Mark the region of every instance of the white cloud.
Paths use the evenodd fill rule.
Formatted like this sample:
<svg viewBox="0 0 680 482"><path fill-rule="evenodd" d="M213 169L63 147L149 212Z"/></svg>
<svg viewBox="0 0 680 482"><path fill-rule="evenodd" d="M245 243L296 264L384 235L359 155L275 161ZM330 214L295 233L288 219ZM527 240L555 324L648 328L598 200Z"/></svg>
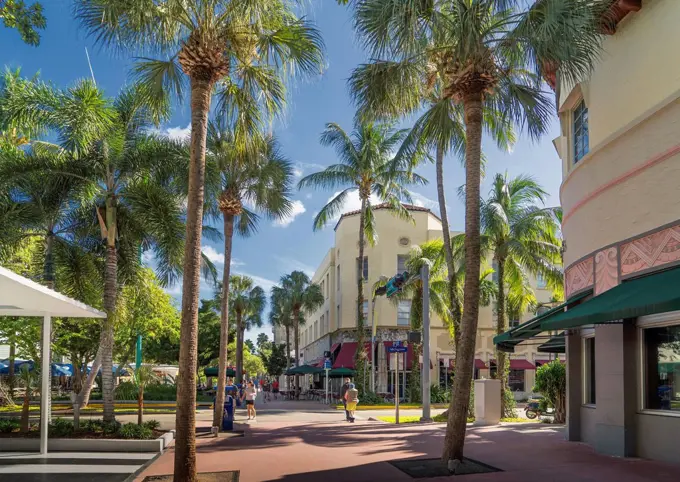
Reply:
<svg viewBox="0 0 680 482"><path fill-rule="evenodd" d="M284 256L274 255L274 259L276 259L282 271L286 272L293 271L301 271L308 275L308 276L312 277L315 271L313 267L302 262L296 259Z"/></svg>
<svg viewBox="0 0 680 482"><path fill-rule="evenodd" d="M312 199L313 196L312 193L309 193L305 195L306 199Z"/></svg>
<svg viewBox="0 0 680 482"><path fill-rule="evenodd" d="M246 265L246 263L238 259L234 258L231 259L230 265L232 268L241 267Z"/></svg>
<svg viewBox="0 0 680 482"><path fill-rule="evenodd" d="M292 207L291 211L289 215L285 217L275 221L273 224L274 227L286 227L292 223L296 217L297 217L307 211L302 201L294 200L292 203Z"/></svg>
<svg viewBox="0 0 680 482"><path fill-rule="evenodd" d="M164 133L166 135L173 140L184 140L189 138L191 133L191 127L189 124L186 128L178 127L171 127L166 129Z"/></svg>
<svg viewBox="0 0 680 482"><path fill-rule="evenodd" d="M224 253L219 252L211 246L202 246L202 251L206 258L215 264L219 264L224 265L225 261L225 257ZM232 264L233 266L233 261Z"/></svg>
<svg viewBox="0 0 680 482"><path fill-rule="evenodd" d="M413 200L413 204L416 206L423 207L427 208L431 210L437 210L439 206L438 202L423 195L415 192L410 192L411 196Z"/></svg>
<svg viewBox="0 0 680 482"><path fill-rule="evenodd" d="M304 172L301 168L297 167L294 167L293 169L293 173L294 177L299 178L303 176Z"/></svg>
<svg viewBox="0 0 680 482"><path fill-rule="evenodd" d="M339 214L328 221L337 221L342 214L353 211L357 211L361 209L361 200L359 194L357 190L349 192L346 197L342 208ZM370 199L371 205L376 205L381 204L380 199L375 195L371 194ZM333 194L326 202L327 203L336 197L342 191L338 191Z"/></svg>

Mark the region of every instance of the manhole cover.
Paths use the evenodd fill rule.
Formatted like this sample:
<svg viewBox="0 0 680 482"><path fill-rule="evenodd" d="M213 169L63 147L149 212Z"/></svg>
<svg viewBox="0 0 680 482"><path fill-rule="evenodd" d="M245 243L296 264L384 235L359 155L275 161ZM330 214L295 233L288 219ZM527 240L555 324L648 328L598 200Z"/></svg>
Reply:
<svg viewBox="0 0 680 482"><path fill-rule="evenodd" d="M416 459L389 461L392 465L413 478L429 478L456 475L465 475L496 472L500 472L501 470L471 459L465 458L462 464L459 465L454 475L448 469L447 465L439 459Z"/></svg>

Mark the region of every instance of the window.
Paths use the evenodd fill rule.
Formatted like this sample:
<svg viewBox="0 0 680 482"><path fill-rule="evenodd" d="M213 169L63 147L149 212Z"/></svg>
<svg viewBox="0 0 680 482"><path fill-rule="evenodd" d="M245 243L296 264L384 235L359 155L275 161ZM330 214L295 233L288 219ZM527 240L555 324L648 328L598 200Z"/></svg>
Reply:
<svg viewBox="0 0 680 482"><path fill-rule="evenodd" d="M363 269L363 279L366 280L368 279L368 257L364 256ZM359 268L360 270L359 264L359 260L358 257L356 261L357 269L357 279L359 276Z"/></svg>
<svg viewBox="0 0 680 482"><path fill-rule="evenodd" d="M589 337L583 339L584 355L584 402L587 404L596 404L596 392L595 345L595 337Z"/></svg>
<svg viewBox="0 0 680 482"><path fill-rule="evenodd" d="M323 281L321 281L320 286L321 291L324 296L325 299L326 297L325 282Z"/></svg>
<svg viewBox="0 0 680 482"><path fill-rule="evenodd" d="M573 128L574 150L574 163L576 163L582 159L589 151L588 111L588 110L583 99L573 112Z"/></svg>
<svg viewBox="0 0 680 482"><path fill-rule="evenodd" d="M336 320L337 328L339 329L341 326L341 306L339 303L337 306L337 315Z"/></svg>
<svg viewBox="0 0 680 482"><path fill-rule="evenodd" d="M368 300L364 300L363 303L363 307L362 311L364 320L365 323L368 317Z"/></svg>
<svg viewBox="0 0 680 482"><path fill-rule="evenodd" d="M326 276L326 297L327 299L330 293L330 273L327 273Z"/></svg>
<svg viewBox="0 0 680 482"><path fill-rule="evenodd" d="M397 273L401 273L405 271L406 271L406 262L409 256L405 255L398 255L397 258Z"/></svg>
<svg viewBox="0 0 680 482"><path fill-rule="evenodd" d="M644 408L648 409L680 412L680 325L645 329L643 338L644 346L644 371L645 385Z"/></svg>
<svg viewBox="0 0 680 482"><path fill-rule="evenodd" d="M314 340L318 339L319 335L319 322L317 319L314 324ZM323 324L324 315L321 315L321 324Z"/></svg>
<svg viewBox="0 0 680 482"><path fill-rule="evenodd" d="M398 304L397 313L397 326L409 326L410 322L411 300L400 300Z"/></svg>
<svg viewBox="0 0 680 482"><path fill-rule="evenodd" d="M518 391L525 392L525 370L518 370L510 369L508 377L508 385L510 390L514 392Z"/></svg>
<svg viewBox="0 0 680 482"><path fill-rule="evenodd" d="M537 288L540 289L546 289L547 287L547 281L543 275L539 273L537 276Z"/></svg>
<svg viewBox="0 0 680 482"><path fill-rule="evenodd" d="M325 318L324 333L322 334L325 334L329 332L330 318L329 314L329 310L326 310Z"/></svg>
<svg viewBox="0 0 680 482"><path fill-rule="evenodd" d="M339 264L336 268L337 277L336 288L337 291L340 291L341 281L341 274L340 267Z"/></svg>

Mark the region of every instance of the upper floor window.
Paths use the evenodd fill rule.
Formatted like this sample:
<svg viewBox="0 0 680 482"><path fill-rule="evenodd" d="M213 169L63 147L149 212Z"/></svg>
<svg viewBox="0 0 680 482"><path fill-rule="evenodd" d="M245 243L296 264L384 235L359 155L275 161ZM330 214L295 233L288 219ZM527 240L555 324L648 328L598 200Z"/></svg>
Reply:
<svg viewBox="0 0 680 482"><path fill-rule="evenodd" d="M405 255L398 255L397 258L397 273L402 273L407 270L406 269L406 262L409 256Z"/></svg>
<svg viewBox="0 0 680 482"><path fill-rule="evenodd" d="M327 273L326 276L326 297L327 299L330 293L330 273Z"/></svg>
<svg viewBox="0 0 680 482"><path fill-rule="evenodd" d="M583 158L588 153L589 149L588 110L583 99L581 101L573 112L573 122L574 156L574 164Z"/></svg>
<svg viewBox="0 0 680 482"><path fill-rule="evenodd" d="M537 276L537 288L540 289L546 289L547 287L547 281L543 275L539 273Z"/></svg>
<svg viewBox="0 0 680 482"><path fill-rule="evenodd" d="M368 279L368 258L369 257L365 256L363 262L363 279L366 280ZM359 277L359 273L360 265L358 257L356 261L357 267L357 278Z"/></svg>
<svg viewBox="0 0 680 482"><path fill-rule="evenodd" d="M337 278L336 287L336 291L340 291L341 282L341 278L340 273L341 273L339 264L336 268Z"/></svg>
<svg viewBox="0 0 680 482"><path fill-rule="evenodd" d="M364 321L365 322L367 321L368 315L368 300L364 300L363 303L362 310Z"/></svg>
<svg viewBox="0 0 680 482"><path fill-rule="evenodd" d="M398 304L397 313L398 313L397 320L397 326L409 326L410 324L411 300L400 300Z"/></svg>

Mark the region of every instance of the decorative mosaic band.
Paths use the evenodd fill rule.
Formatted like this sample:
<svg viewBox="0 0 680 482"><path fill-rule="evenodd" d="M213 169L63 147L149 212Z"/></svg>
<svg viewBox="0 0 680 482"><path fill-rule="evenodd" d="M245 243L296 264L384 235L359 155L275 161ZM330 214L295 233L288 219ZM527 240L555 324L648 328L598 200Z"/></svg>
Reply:
<svg viewBox="0 0 680 482"><path fill-rule="evenodd" d="M593 253L571 265L565 271L565 294L567 298L581 291L592 288L596 296L618 285L622 280L645 272L657 270L672 264L680 264L680 222L676 222L671 225L665 226L604 248Z"/></svg>

